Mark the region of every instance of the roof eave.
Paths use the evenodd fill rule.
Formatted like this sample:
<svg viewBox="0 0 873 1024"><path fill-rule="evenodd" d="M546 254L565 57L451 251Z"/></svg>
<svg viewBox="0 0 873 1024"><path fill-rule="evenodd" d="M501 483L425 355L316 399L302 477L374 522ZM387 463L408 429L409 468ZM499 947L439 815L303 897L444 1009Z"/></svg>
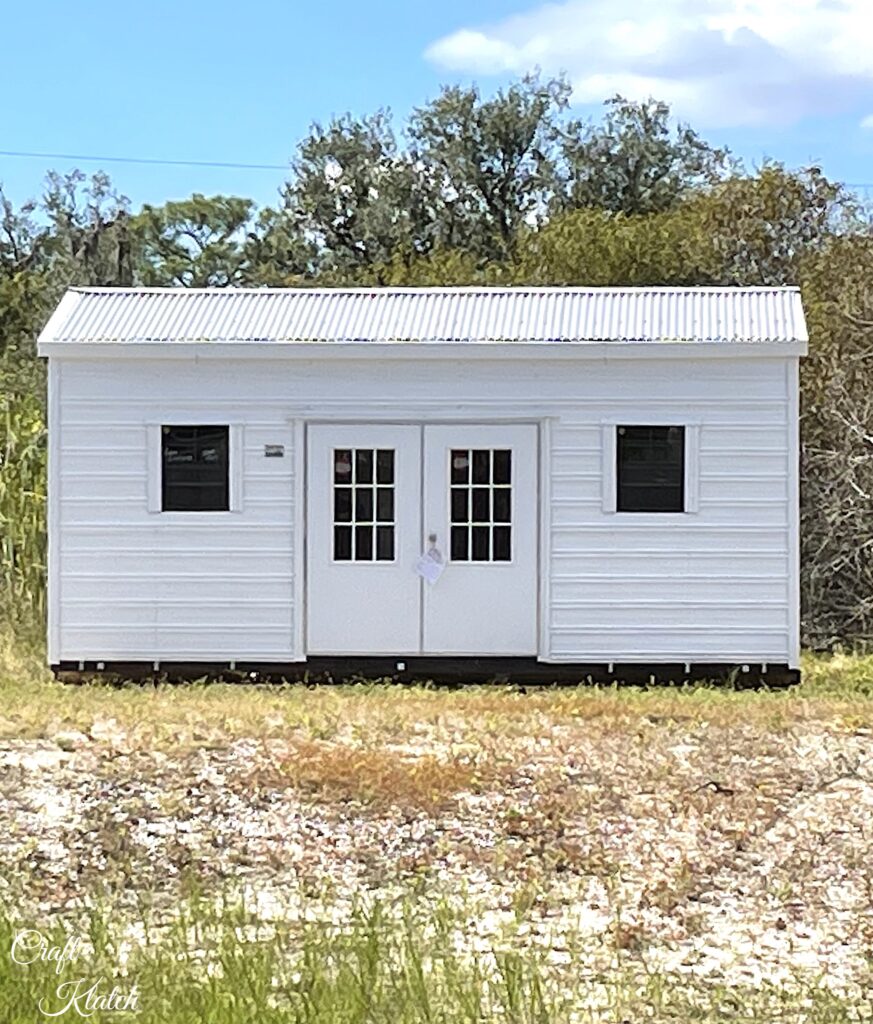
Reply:
<svg viewBox="0 0 873 1024"><path fill-rule="evenodd" d="M463 352L463 358L529 360L541 359L684 358L748 358L806 355L809 347L805 339L787 341L623 341L619 340L588 342L311 342L231 342L201 341L197 342L65 341L39 340L38 349L39 356L52 358L91 359L291 359L315 360L350 359L457 359Z"/></svg>

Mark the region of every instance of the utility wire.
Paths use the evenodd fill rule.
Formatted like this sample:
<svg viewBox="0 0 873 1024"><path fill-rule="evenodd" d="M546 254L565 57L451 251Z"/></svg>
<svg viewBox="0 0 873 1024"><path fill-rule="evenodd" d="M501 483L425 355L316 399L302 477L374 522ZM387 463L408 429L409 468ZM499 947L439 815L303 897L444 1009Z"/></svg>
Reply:
<svg viewBox="0 0 873 1024"><path fill-rule="evenodd" d="M233 169L270 170L288 170L289 165L211 161L180 160L129 157L83 155L82 154L48 153L21 151L0 151L0 157L48 159L112 163L201 167Z"/></svg>
<svg viewBox="0 0 873 1024"><path fill-rule="evenodd" d="M10 151L0 150L0 157L68 160L94 162L152 165L201 167L208 168L288 171L290 164L247 163L224 161L207 161L88 155L82 154L48 153L24 151ZM845 188L856 188L873 189L873 182L843 182Z"/></svg>

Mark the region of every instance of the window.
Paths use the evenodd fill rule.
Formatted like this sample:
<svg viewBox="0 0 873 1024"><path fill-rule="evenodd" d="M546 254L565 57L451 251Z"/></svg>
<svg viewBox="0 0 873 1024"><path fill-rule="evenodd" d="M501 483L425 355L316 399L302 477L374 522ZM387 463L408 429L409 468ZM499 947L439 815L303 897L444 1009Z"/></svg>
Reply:
<svg viewBox="0 0 873 1024"><path fill-rule="evenodd" d="M161 511L229 511L229 426L206 425L202 426L165 426L161 427Z"/></svg>
<svg viewBox="0 0 873 1024"><path fill-rule="evenodd" d="M511 561L511 490L512 452L508 450L474 449L457 449L450 452L451 561L506 562Z"/></svg>
<svg viewBox="0 0 873 1024"><path fill-rule="evenodd" d="M685 428L681 426L618 426L616 440L616 464L617 482L616 511L621 512L640 512L673 513L685 511Z"/></svg>
<svg viewBox="0 0 873 1024"><path fill-rule="evenodd" d="M395 452L391 449L354 448L333 450L333 556L335 561L393 561L395 540Z"/></svg>

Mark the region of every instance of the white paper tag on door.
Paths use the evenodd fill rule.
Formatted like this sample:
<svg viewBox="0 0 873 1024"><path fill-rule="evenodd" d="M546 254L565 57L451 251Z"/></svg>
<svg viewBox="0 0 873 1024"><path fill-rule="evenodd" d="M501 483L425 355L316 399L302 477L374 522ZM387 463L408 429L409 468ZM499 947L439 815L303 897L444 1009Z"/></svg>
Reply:
<svg viewBox="0 0 873 1024"><path fill-rule="evenodd" d="M431 548L420 557L416 564L416 572L425 579L428 583L433 584L439 579L443 572L445 567L442 557L437 549Z"/></svg>

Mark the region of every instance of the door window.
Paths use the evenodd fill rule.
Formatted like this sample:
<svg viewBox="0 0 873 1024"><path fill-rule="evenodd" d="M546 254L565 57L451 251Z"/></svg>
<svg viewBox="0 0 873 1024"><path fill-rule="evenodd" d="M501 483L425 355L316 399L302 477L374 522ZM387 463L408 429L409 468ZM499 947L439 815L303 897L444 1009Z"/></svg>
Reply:
<svg viewBox="0 0 873 1024"><path fill-rule="evenodd" d="M511 517L512 503L512 451L507 449L451 449L450 454L450 476L451 560L457 562L509 562L512 557Z"/></svg>
<svg viewBox="0 0 873 1024"><path fill-rule="evenodd" d="M335 561L371 562L376 561L393 561L395 556L395 453L394 449L344 448L333 450L333 557Z"/></svg>

